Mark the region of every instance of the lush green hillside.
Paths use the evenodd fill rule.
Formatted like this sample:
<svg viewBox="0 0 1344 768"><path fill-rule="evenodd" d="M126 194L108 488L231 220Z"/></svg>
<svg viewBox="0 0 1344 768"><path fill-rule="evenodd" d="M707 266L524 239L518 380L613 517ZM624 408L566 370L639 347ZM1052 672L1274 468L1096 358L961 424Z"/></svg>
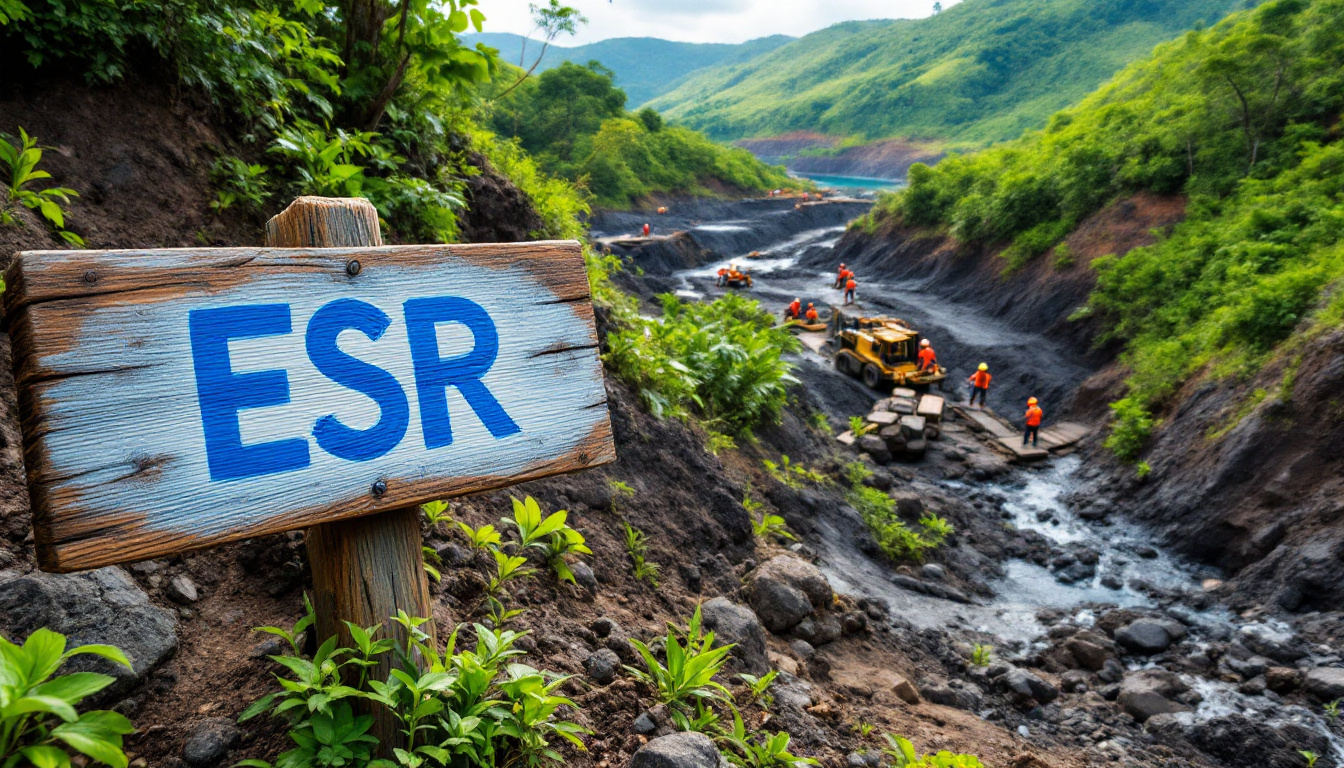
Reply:
<svg viewBox="0 0 1344 768"><path fill-rule="evenodd" d="M1041 128L1050 114L1077 101L1131 61L1148 54L1158 44L1199 25L1214 23L1232 10L1254 5L1257 0L966 0L936 16L919 20L848 22L814 33L744 63L727 63L702 72L650 103L670 118L724 140L805 130L869 139L899 137L981 143L1016 138L1023 130Z"/></svg>
<svg viewBox="0 0 1344 768"><path fill-rule="evenodd" d="M567 62L583 65L594 59L615 73L615 84L626 92L630 105L639 106L674 87L682 78L705 67L742 62L771 51L795 39L782 34L737 44L698 44L651 38L615 38L575 47L549 46L538 68L538 73ZM516 65L525 60L524 67L529 67L541 51L541 42L527 39L526 50L522 49L525 37L507 33L483 33L463 36L469 41L482 43L498 50L501 60Z"/></svg>
<svg viewBox="0 0 1344 768"><path fill-rule="evenodd" d="M1076 108L1054 115L1046 130L977 154L946 159L934 168L913 166L908 190L883 200L868 225L891 223L942 228L963 242L1010 243L1006 269L1054 250L1057 265L1069 261L1055 246L1085 217L1119 195L1142 191L1190 195L1189 218L1157 245L1097 260L1098 286L1085 312L1099 315L1110 330L1104 339L1125 343L1130 395L1115 405L1119 420L1109 444L1123 455L1137 456L1157 415L1192 375L1247 375L1302 335L1338 325L1344 317L1344 300L1337 289L1344 280L1344 145L1339 130L1344 102L1344 0L1276 0L1159 48L1151 58L1131 66ZM1292 397L1292 365L1280 391L1262 396Z"/></svg>
<svg viewBox="0 0 1344 768"><path fill-rule="evenodd" d="M597 63L586 66L565 62L495 98L491 92L508 89L522 71L506 64L487 91L491 129L504 136L512 137L549 173L575 182L586 188L601 206L624 208L644 196L656 193L693 194L756 191L799 184L778 167L766 165L744 149L726 147L687 127L667 125L656 111L646 108L634 114L625 111L626 94L614 85L611 72Z"/></svg>

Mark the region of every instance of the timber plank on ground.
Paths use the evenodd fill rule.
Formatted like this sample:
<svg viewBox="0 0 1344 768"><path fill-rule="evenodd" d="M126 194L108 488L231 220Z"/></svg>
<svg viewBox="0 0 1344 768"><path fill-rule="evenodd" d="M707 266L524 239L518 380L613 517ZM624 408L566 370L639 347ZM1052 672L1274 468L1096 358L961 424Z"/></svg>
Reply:
<svg viewBox="0 0 1344 768"><path fill-rule="evenodd" d="M997 438L996 442L1008 450L1015 458L1025 461L1036 461L1049 458L1050 452L1044 448L1022 444L1021 436L1013 435L1014 436Z"/></svg>
<svg viewBox="0 0 1344 768"><path fill-rule="evenodd" d="M1039 441L1041 445L1051 451L1056 451L1073 445L1080 441L1091 431L1084 425L1072 422L1065 422L1046 427L1040 430Z"/></svg>
<svg viewBox="0 0 1344 768"><path fill-rule="evenodd" d="M1091 430L1085 425L1073 422L1064 422L1044 427L1040 431L1037 447L1021 445L1022 432L989 408L977 409L964 405L955 405L951 408L961 418L971 423L972 427L994 447L1003 449L1016 459L1026 461L1041 460L1056 452L1074 445L1087 435Z"/></svg>

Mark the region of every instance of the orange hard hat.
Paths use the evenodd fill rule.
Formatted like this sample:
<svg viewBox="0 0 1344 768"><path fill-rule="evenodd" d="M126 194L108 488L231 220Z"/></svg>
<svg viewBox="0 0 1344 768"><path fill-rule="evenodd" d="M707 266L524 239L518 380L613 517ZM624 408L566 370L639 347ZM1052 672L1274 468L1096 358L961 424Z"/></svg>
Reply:
<svg viewBox="0 0 1344 768"><path fill-rule="evenodd" d="M814 306L814 304L813 303L809 303L808 306L809 308L813 308Z"/></svg>
<svg viewBox="0 0 1344 768"><path fill-rule="evenodd" d="M1036 397L1030 397L1028 401L1028 405L1037 405L1038 401Z"/></svg>

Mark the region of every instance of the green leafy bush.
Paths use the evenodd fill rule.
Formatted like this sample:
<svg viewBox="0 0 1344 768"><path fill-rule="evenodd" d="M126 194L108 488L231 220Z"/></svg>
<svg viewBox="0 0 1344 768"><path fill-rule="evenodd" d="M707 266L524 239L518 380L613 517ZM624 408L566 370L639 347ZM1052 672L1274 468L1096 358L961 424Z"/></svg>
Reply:
<svg viewBox="0 0 1344 768"><path fill-rule="evenodd" d="M533 497L529 496L522 501L512 498L513 516L500 519L501 524L512 525L517 532L520 546L524 549L533 549L539 552L543 559L560 580L575 583L575 578L566 560L570 555L592 554L581 534L566 523L568 511L560 510L544 518L539 505Z"/></svg>
<svg viewBox="0 0 1344 768"><path fill-rule="evenodd" d="M723 753L731 764L740 768L795 768L806 765L821 765L816 759L792 755L788 750L791 738L787 732L781 731L774 733L748 733L740 713L733 708L734 722L733 730L722 737L722 741L730 748Z"/></svg>
<svg viewBox="0 0 1344 768"><path fill-rule="evenodd" d="M944 750L932 755L918 755L910 741L902 737L884 734L888 746L883 749L883 753L892 759L893 768L985 768L975 755L957 754Z"/></svg>
<svg viewBox="0 0 1344 768"><path fill-rule="evenodd" d="M649 321L636 316L627 319L628 328L609 334L606 360L613 372L637 389L646 407L657 416L683 416L693 404L704 415L710 427L731 434L740 434L777 419L787 399L787 388L798 381L790 374L791 365L781 357L800 348L797 339L785 331L774 328L774 319L755 302L732 294L710 303L683 303L673 297L665 301L663 318Z"/></svg>
<svg viewBox="0 0 1344 768"><path fill-rule="evenodd" d="M211 171L211 180L217 191L215 200L211 204L211 209L221 213L237 204L247 211L260 212L269 196L268 182L265 178L268 170L263 164L249 164L234 156L223 155L216 159Z"/></svg>
<svg viewBox="0 0 1344 768"><path fill-rule="evenodd" d="M938 548L953 531L952 526L943 518L930 514L920 519L918 530L913 529L897 516L895 500L881 490L863 485L861 479L853 482L846 495L847 500L861 516L884 554L893 559L920 561L928 551ZM863 476L857 472L847 473L851 478Z"/></svg>
<svg viewBox="0 0 1344 768"><path fill-rule="evenodd" d="M36 168L41 160L43 149L37 146L36 139L31 137L20 126L18 142L12 143L12 137L0 133L0 169L5 172L7 187L4 200L0 202L0 226L11 226L18 222L13 214L15 207L19 205L35 210L54 228L59 236L68 243L77 247L83 247L84 241L76 234L65 229L64 211L59 203L69 203L70 196L79 196L75 190L63 187L50 187L39 191L29 188L33 182L50 178L49 172Z"/></svg>
<svg viewBox="0 0 1344 768"><path fill-rule="evenodd" d="M789 531L785 519L779 516L762 513L760 520L753 523L753 528L756 536L766 540L777 538L792 541L796 540L795 536Z"/></svg>
<svg viewBox="0 0 1344 768"><path fill-rule="evenodd" d="M684 634L684 644L675 627L669 625L667 635L662 639L667 665L660 664L650 647L638 640L630 639L646 666L643 670L626 665L626 669L637 679L655 688L659 702L669 705L674 720L680 730L689 730L690 719L695 713L695 704L717 701L731 701L731 694L728 689L714 679L726 662L733 644L714 647L714 633L702 631L700 609L698 605Z"/></svg>
<svg viewBox="0 0 1344 768"><path fill-rule="evenodd" d="M96 655L130 668L130 662L119 649L104 645L86 645L67 650L67 637L42 627L34 632L20 646L0 636L0 767L32 765L38 768L72 768L72 751L95 763L118 768L127 768L128 761L123 749L123 736L135 732L131 723L122 715L109 711L77 712L76 707L86 698L106 688L114 682L114 677L88 672L78 672L57 676L56 672L68 660L79 655Z"/></svg>
<svg viewBox="0 0 1344 768"><path fill-rule="evenodd" d="M562 707L577 709L577 704L556 692L570 678L550 675L515 661L526 653L513 646L524 633L472 625L477 640L474 650L457 651L458 632L454 631L441 652L420 628L428 620L400 614L396 619L405 633L405 643L379 637L381 625L364 629L346 624L357 647L340 648L335 637L324 642L311 660L296 654L270 657L289 674L278 677L283 690L264 696L240 715L241 722L269 712L287 722L295 748L281 755L274 768L332 768L354 765L419 767L424 766L538 766L563 761L551 743L559 737L582 749L586 728L558 716ZM394 760L367 761L379 745L369 733L373 715L355 715L351 703L361 700L386 709L400 722L405 744L394 749ZM371 679L367 671L389 653L398 659L386 680ZM290 631L271 627L262 630L292 639L314 622L311 612ZM273 768L263 760L248 760L239 764L256 768Z"/></svg>
<svg viewBox="0 0 1344 768"><path fill-rule="evenodd" d="M1110 433L1105 442L1105 446L1121 458L1130 461L1137 459L1150 437L1155 426L1154 420L1144 405L1130 396L1111 404L1115 418L1110 427Z"/></svg>

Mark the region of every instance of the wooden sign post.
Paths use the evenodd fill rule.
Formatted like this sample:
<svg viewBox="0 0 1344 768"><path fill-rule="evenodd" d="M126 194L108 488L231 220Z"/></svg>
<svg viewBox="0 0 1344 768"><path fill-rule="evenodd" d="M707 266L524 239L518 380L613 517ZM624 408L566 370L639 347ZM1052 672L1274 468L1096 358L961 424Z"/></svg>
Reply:
<svg viewBox="0 0 1344 768"><path fill-rule="evenodd" d="M615 458L589 289L580 244L573 242L479 245L381 246L376 210L364 200L301 198L267 224L267 248L24 252L8 272L5 305L10 328L38 560L45 571L67 572L152 558L306 526L320 637L345 633L341 621L389 626L397 611L431 617L416 507L422 503L605 464ZM377 729L385 739L395 726L380 722Z"/></svg>

